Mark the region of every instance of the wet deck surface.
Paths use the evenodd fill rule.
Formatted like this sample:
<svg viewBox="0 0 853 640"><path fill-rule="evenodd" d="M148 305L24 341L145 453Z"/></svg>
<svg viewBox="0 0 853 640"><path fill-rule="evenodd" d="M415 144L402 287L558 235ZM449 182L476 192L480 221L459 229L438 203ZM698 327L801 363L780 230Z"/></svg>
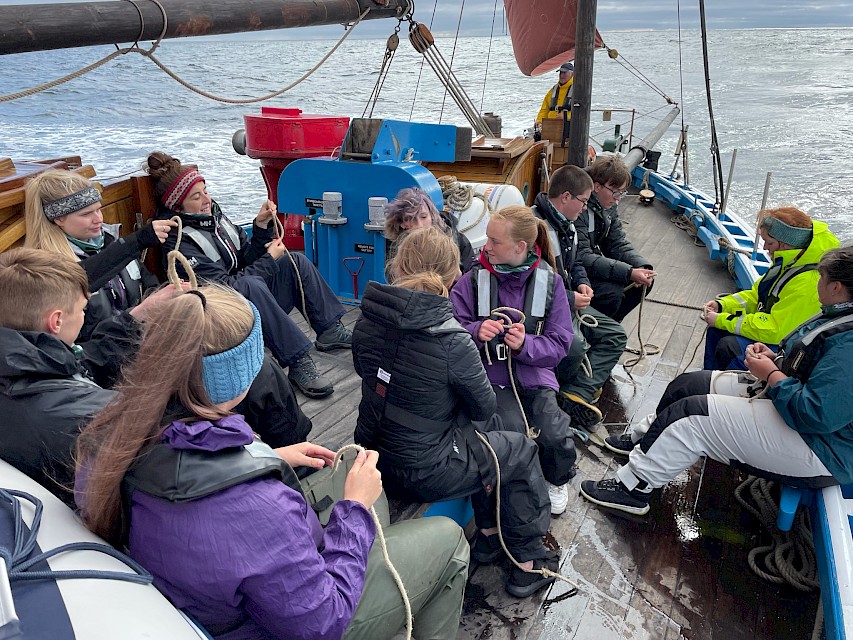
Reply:
<svg viewBox="0 0 853 640"><path fill-rule="evenodd" d="M578 468L566 513L553 519L548 544L561 550L562 573L581 587L577 595L566 598L568 587L560 583L530 599L516 600L502 590L508 563L471 568L459 639L655 639L798 639L811 637L817 606L817 595L803 595L790 588L772 586L753 575L747 564L747 552L764 539L754 519L731 497L739 479L735 471L713 462L699 463L672 482L653 499L651 512L640 522L607 515L578 496L580 481L611 476L620 463L596 444L578 444ZM633 383L621 365L615 368L599 404L604 414L604 428L610 433L621 433L625 424L653 411L667 383L687 367L701 368L703 328L698 310L679 306L697 307L720 292L733 291L733 284L721 263L711 262L704 247L698 247L672 223L664 206L642 207L629 195L619 210L630 239L660 274L640 317L636 311L624 321L631 346L638 346L637 328L640 323L644 342L658 345L661 350L632 368ZM313 354L320 367L335 385L335 393L327 400L302 400L302 408L314 423L310 439L334 449L352 439L360 396L360 381L353 371L350 353ZM354 307L344 319L349 326L355 323L359 311Z"/></svg>

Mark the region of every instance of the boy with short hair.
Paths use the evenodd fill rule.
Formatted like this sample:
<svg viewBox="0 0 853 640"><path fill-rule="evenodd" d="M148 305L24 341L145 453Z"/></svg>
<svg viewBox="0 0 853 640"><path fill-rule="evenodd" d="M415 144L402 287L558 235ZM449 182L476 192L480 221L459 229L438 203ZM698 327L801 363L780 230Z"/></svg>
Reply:
<svg viewBox="0 0 853 640"><path fill-rule="evenodd" d="M601 413L594 403L604 383L623 352L628 339L621 325L592 306L596 303L594 290L581 261L577 259L578 237L574 223L585 209L593 191L593 181L585 171L575 166L566 165L554 171L547 193L543 192L536 197L533 212L548 223L548 230L558 269L565 283L573 318L574 338L568 356L561 361L556 370L560 388L561 407L583 428L590 429L601 420ZM579 313L591 316L598 322L595 327L579 323ZM592 375L580 369L584 356L588 359Z"/></svg>
<svg viewBox="0 0 853 640"><path fill-rule="evenodd" d="M594 184L586 211L581 214L578 221L579 243L578 255L587 272L596 295L596 308L620 323L640 302L645 284L647 294L651 290L655 273L652 266L633 246L626 236L618 215L618 203L625 194L631 180L630 170L618 156L604 156L596 159L587 171Z"/></svg>

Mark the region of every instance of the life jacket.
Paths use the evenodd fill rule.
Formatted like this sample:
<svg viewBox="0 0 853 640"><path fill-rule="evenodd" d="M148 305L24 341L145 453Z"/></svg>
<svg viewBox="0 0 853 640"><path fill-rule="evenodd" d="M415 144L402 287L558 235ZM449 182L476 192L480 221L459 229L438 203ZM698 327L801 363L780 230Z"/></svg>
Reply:
<svg viewBox="0 0 853 640"><path fill-rule="evenodd" d="M555 286L555 274L549 264L540 260L526 286L523 310L525 317L524 326L526 334L535 335L542 335L546 321L551 311ZM500 306L499 297L499 283L496 276L480 265L475 265L469 273L473 283L474 305L478 319L489 319L492 315L492 310ZM507 360L508 352L502 336L496 336L487 344L487 348L493 351L498 360Z"/></svg>
<svg viewBox="0 0 853 640"><path fill-rule="evenodd" d="M807 331L793 340L790 346L785 343L801 329L799 327L781 342L787 347L781 352L784 357L780 369L786 375L797 378L803 383L807 381L812 371L823 354L823 347L826 340L832 336L848 331L853 330L853 307L845 313ZM818 314L804 324L809 324L823 315Z"/></svg>
<svg viewBox="0 0 853 640"><path fill-rule="evenodd" d="M551 98L549 106L549 111L558 111L558 106L557 102L561 84L556 83L552 89L551 94ZM573 81L570 87L569 87L562 103L559 107L559 111L571 111L571 105L573 90Z"/></svg>
<svg viewBox="0 0 853 640"><path fill-rule="evenodd" d="M573 287L571 281L571 268L576 259L578 244L578 238L574 223L555 211L545 211L534 205L531 209L535 216L547 222L547 230L558 269L562 275L567 292L572 291Z"/></svg>
<svg viewBox="0 0 853 640"><path fill-rule="evenodd" d="M817 269L817 263L811 263L789 267L786 269L781 266L773 266L762 278L757 291L758 297L757 312L769 313L778 300L784 287L797 276L803 273Z"/></svg>
<svg viewBox="0 0 853 640"><path fill-rule="evenodd" d="M133 259L122 270L105 285L91 295L86 308L84 324L81 330L81 336L88 337L99 322L132 308L141 302L143 295L143 281L142 272L143 268L139 260ZM119 241L121 224L102 224L104 236L108 236L111 242ZM82 261L90 257L87 253L75 245L69 242L73 252Z"/></svg>
<svg viewBox="0 0 853 640"><path fill-rule="evenodd" d="M183 231L184 238L194 244L211 262L220 263L230 273L237 270L239 266L239 260L238 256L241 245L239 229L223 214L216 204L210 216L199 217L181 213L181 217L184 222Z"/></svg>

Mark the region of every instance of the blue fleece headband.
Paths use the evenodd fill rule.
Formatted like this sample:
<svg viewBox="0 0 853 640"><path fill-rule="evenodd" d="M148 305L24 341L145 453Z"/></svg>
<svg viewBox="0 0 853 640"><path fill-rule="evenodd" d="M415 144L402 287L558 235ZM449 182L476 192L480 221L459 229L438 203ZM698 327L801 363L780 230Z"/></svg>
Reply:
<svg viewBox="0 0 853 640"><path fill-rule="evenodd" d="M781 220L768 215L762 222L762 226L768 235L778 241L794 248L803 248L808 246L812 239L812 227L796 227L788 225Z"/></svg>
<svg viewBox="0 0 853 640"><path fill-rule="evenodd" d="M257 308L249 301L254 317L254 325L251 332L242 343L226 351L202 357L204 385L211 400L215 405L234 399L248 389L261 368L264 355L264 348L260 317Z"/></svg>

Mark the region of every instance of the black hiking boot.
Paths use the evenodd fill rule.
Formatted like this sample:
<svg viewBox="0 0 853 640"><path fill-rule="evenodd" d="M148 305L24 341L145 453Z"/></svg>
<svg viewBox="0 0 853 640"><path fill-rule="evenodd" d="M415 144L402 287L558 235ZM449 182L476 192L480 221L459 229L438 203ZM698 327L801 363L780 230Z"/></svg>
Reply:
<svg viewBox="0 0 853 640"><path fill-rule="evenodd" d="M324 376L320 374L315 363L309 354L306 353L295 362L289 366L288 377L292 384L305 395L310 398L322 398L331 394L334 390L331 382Z"/></svg>
<svg viewBox="0 0 853 640"><path fill-rule="evenodd" d="M489 564L493 563L499 559L503 553L497 533L487 536L478 530L474 543L471 547L471 558L480 564Z"/></svg>
<svg viewBox="0 0 853 640"><path fill-rule="evenodd" d="M602 421L602 413L594 404L586 402L581 397L571 393L562 392L558 395L560 408L570 416L571 416L573 423L581 427L587 431L591 431L594 426Z"/></svg>
<svg viewBox="0 0 853 640"><path fill-rule="evenodd" d="M526 572L513 565L508 579L505 584L505 588L508 593L518 598L524 598L532 595L541 589L550 585L555 581L555 577L546 577L541 574ZM540 569L545 567L554 572L559 572L559 558L557 554L551 552L547 558L533 560L534 569Z"/></svg>
<svg viewBox="0 0 853 640"><path fill-rule="evenodd" d="M624 456L628 456L635 446L635 444L632 440L631 434L627 433L625 433L618 435L612 435L607 437L604 441L604 445L608 450L617 455Z"/></svg>
<svg viewBox="0 0 853 640"><path fill-rule="evenodd" d="M329 351L337 349L351 349L352 337L352 332L344 326L339 319L337 322L317 336L314 344L319 351Z"/></svg>
<svg viewBox="0 0 853 640"><path fill-rule="evenodd" d="M616 477L597 481L588 480L582 482L580 492L584 498L602 507L619 511L633 515L642 516L649 512L649 498L651 494L651 489L636 489L632 491L628 490Z"/></svg>

